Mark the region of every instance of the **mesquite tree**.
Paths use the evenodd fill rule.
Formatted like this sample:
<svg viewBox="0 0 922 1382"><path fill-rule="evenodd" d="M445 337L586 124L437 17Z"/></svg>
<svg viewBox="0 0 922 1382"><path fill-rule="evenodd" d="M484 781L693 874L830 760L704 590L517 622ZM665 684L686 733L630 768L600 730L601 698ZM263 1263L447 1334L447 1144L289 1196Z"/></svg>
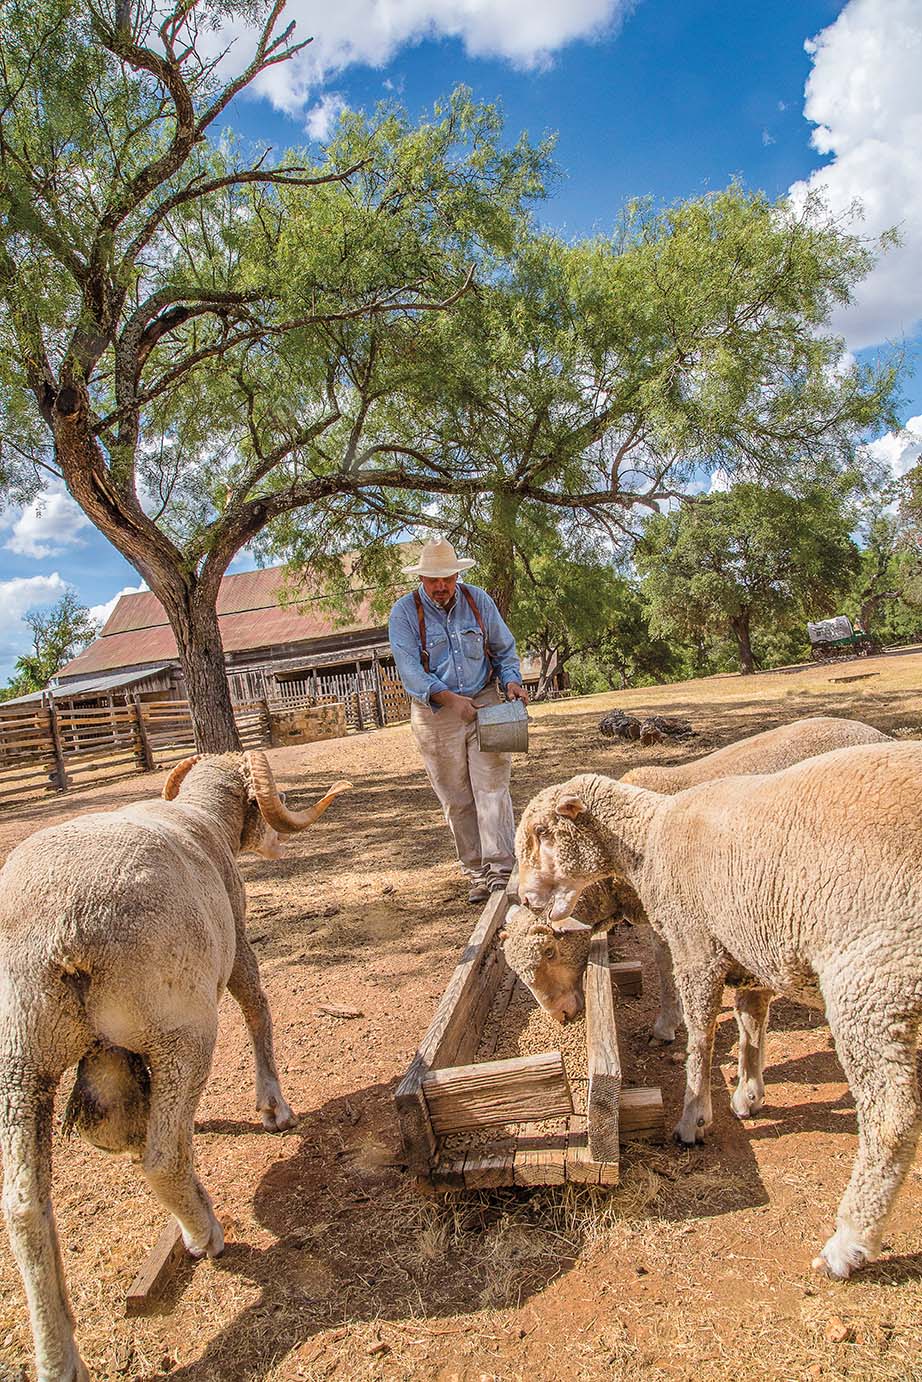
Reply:
<svg viewBox="0 0 922 1382"><path fill-rule="evenodd" d="M228 138L209 138L230 101L271 66L288 59L301 47L281 24L284 0L267 5L184 0L4 0L0 60L0 477L6 498L23 502L56 476L98 528L136 568L162 602L176 637L200 749L217 750L237 745L215 606L220 580L234 554L280 513L330 500L418 487L418 479L337 455L329 466L314 465L308 445L337 424L352 381L326 349L320 329L334 321L379 321L404 336L465 292L485 243L509 244L524 197L539 193L546 149L498 148L498 118L460 92L416 129L394 112L349 120L318 166L299 156L272 161L267 149L249 158ZM244 70L227 79L224 58L208 61L205 28L236 12L259 23L255 50Z"/></svg>
<svg viewBox="0 0 922 1382"><path fill-rule="evenodd" d="M571 244L526 229L508 257L451 311L426 321L424 336L385 341L379 323L332 322L325 330L356 383L340 421L340 447L359 457L389 454L420 479L415 508L405 494L400 521L440 528L477 555L476 578L508 614L525 579L536 503L558 515L565 550L587 542L599 552L630 549L644 516L699 492L717 467L738 478L776 485L795 473L838 471L853 461L855 442L888 416L893 370L842 365L842 344L822 326L834 304L844 301L871 264L871 248L843 230L816 199L796 210L735 186L658 212L644 204L628 207L614 235ZM274 551L313 565L324 542L317 531L293 519L268 535ZM321 464L332 433L311 444ZM399 526L381 525L382 540Z"/></svg>

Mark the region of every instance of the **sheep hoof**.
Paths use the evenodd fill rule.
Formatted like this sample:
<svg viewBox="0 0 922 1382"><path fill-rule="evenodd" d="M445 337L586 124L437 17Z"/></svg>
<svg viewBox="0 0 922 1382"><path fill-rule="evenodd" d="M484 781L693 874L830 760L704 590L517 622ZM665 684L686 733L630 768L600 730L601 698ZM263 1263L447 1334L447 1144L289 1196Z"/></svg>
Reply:
<svg viewBox="0 0 922 1382"><path fill-rule="evenodd" d="M194 1246L189 1242L184 1229L182 1236L189 1257L197 1261L206 1257L213 1258L220 1256L224 1250L225 1244L223 1230L219 1222L214 1219L208 1240L202 1245Z"/></svg>
<svg viewBox="0 0 922 1382"><path fill-rule="evenodd" d="M764 1106L764 1097L756 1096L751 1097L744 1095L738 1098L735 1094L731 1102L731 1108L736 1117L742 1120L757 1116L762 1110Z"/></svg>
<svg viewBox="0 0 922 1382"><path fill-rule="evenodd" d="M824 1246L820 1255L813 1260L812 1268L833 1279L842 1280L847 1279L854 1271L863 1267L871 1259L872 1253L853 1231L839 1227Z"/></svg>
<svg viewBox="0 0 922 1382"><path fill-rule="evenodd" d="M288 1130L295 1126L297 1119L290 1107L284 1099L280 1097L271 1107L260 1110L261 1120L264 1128L271 1132L280 1132Z"/></svg>

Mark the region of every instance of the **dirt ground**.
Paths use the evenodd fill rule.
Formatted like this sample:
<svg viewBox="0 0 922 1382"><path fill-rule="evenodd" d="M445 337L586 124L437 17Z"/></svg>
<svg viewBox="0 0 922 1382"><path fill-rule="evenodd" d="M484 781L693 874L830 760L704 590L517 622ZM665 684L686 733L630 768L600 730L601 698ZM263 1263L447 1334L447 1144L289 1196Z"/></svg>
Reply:
<svg viewBox="0 0 922 1382"><path fill-rule="evenodd" d="M208 1380L366 1378L485 1382L494 1379L922 1378L922 1162L917 1160L898 1203L881 1260L848 1284L812 1277L809 1262L830 1231L855 1148L855 1115L825 1024L814 1013L782 1001L772 1009L763 1115L742 1126L729 1111L736 1034L729 999L721 1019L714 1073L716 1125L704 1150L637 1145L623 1156L623 1184L611 1193L571 1187L424 1199L398 1165L392 1095L476 920L452 863L448 836L405 726L272 753L273 767L293 806L304 805L334 778L350 777L356 788L293 845L285 863L243 860L249 898L249 929L273 1009L283 1087L300 1117L296 1130L277 1137L262 1131L254 1111L250 1057L242 1018L226 999L211 1080L198 1111L196 1155L229 1240L222 1259L181 1268L153 1316L126 1320L123 1294L165 1219L131 1164L56 1137L54 1202L82 1352L95 1378ZM922 738L922 656L908 654L743 678L729 677L557 703L534 710L531 754L515 760L512 791L519 810L534 791L582 769L619 774L640 762L678 762L784 721L815 713L846 714L908 737ZM639 928L624 935L623 956L645 959L645 997L620 1003L621 1041L628 1082L662 1085L669 1128L679 1114L683 1053L646 1045L655 988L647 938ZM163 773L0 812L0 856L43 824L159 791ZM597 734L599 717L612 706L688 716L700 734L684 748L614 744ZM0 1234L0 1382L31 1376L29 1331L18 1274ZM360 1009L363 1017L343 1021L318 1012L323 1001Z"/></svg>

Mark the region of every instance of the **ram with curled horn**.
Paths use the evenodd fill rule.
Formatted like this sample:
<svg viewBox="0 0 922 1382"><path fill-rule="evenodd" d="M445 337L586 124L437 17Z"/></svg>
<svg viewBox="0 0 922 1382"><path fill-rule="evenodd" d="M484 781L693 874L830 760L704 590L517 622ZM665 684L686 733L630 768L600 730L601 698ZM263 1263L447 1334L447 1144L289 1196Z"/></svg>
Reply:
<svg viewBox="0 0 922 1382"><path fill-rule="evenodd" d="M251 751L245 755L254 794L264 821L281 834L296 833L309 827L324 813L336 797L351 788L352 784L345 780L339 780L308 810L301 812L292 812L286 805L277 789L267 756L263 752Z"/></svg>
<svg viewBox="0 0 922 1382"><path fill-rule="evenodd" d="M284 852L280 839L310 827L350 784L339 781L307 811L288 809L263 753L190 756L171 768L160 796L107 813L94 813L36 832L10 853L0 876L0 1141L3 1153L6 1221L28 1296L39 1378L88 1378L78 1352L47 1187L51 1184L51 1132L55 1090L65 1070L77 1065L77 1078L67 1108L65 1126L103 1150L128 1153L139 1164L153 1193L177 1220L189 1254L215 1256L223 1250L223 1232L193 1165L192 1136L196 1107L209 1075L217 1031L219 998L227 988L244 1013L255 1057L256 1103L263 1125L272 1132L291 1128L296 1120L281 1091L273 1050L271 1018L255 955L245 936L245 894L237 856L248 851L273 860Z"/></svg>

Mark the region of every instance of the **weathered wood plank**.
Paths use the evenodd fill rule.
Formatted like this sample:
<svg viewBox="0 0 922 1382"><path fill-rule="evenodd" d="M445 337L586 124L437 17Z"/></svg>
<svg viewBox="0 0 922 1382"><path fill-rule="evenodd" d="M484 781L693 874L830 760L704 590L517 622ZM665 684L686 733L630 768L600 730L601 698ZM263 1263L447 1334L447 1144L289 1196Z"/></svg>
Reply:
<svg viewBox="0 0 922 1382"><path fill-rule="evenodd" d="M608 937L603 934L592 939L584 984L586 1007L587 1055L589 1082L587 1109L589 1148L592 1159L600 1163L617 1163L619 1155L618 1109L622 1080L608 953Z"/></svg>
<svg viewBox="0 0 922 1382"><path fill-rule="evenodd" d="M514 1145L498 1146L481 1148L468 1153L464 1163L463 1173L466 1188L474 1190L514 1184Z"/></svg>
<svg viewBox="0 0 922 1382"><path fill-rule="evenodd" d="M513 1167L514 1183L520 1186L564 1184L567 1141L567 1132L556 1134L543 1132L532 1124L526 1124L522 1128L517 1139Z"/></svg>
<svg viewBox="0 0 922 1382"><path fill-rule="evenodd" d="M462 1153L459 1157L440 1158L429 1174L431 1183L440 1190L457 1190L465 1188L464 1169L465 1157Z"/></svg>
<svg viewBox="0 0 922 1382"><path fill-rule="evenodd" d="M644 1139L661 1139L664 1135L664 1115L662 1093L660 1087L639 1087L621 1090L619 1106L619 1128L621 1141Z"/></svg>
<svg viewBox="0 0 922 1382"><path fill-rule="evenodd" d="M447 1135L505 1123L515 1120L530 1122L570 1115L573 1105L563 1057L558 1050L531 1055L434 1070L423 1078L422 1085L432 1127L437 1135Z"/></svg>
<svg viewBox="0 0 922 1382"><path fill-rule="evenodd" d="M572 1115L568 1122L568 1140L564 1168L566 1181L582 1184L599 1184L600 1165L593 1161L589 1153L588 1143L587 1122L586 1118L580 1115Z"/></svg>
<svg viewBox="0 0 922 1382"><path fill-rule="evenodd" d="M435 1068L451 1064L454 1052L461 1041L470 1012L479 991L482 965L509 904L508 892L495 892L484 908L416 1053L395 1094L395 1098L404 1152L409 1165L416 1170L425 1170L435 1152L436 1144L422 1088L423 1079Z"/></svg>
<svg viewBox="0 0 922 1382"><path fill-rule="evenodd" d="M641 996L643 989L643 982L642 965L640 961L623 961L617 962L609 961L612 980L616 987L618 994L622 997L632 997Z"/></svg>
<svg viewBox="0 0 922 1382"><path fill-rule="evenodd" d="M186 1254L179 1226L175 1219L171 1219L161 1233L154 1246L147 1255L137 1275L129 1287L125 1300L126 1315L136 1315L142 1313L152 1303L174 1271L176 1265Z"/></svg>

